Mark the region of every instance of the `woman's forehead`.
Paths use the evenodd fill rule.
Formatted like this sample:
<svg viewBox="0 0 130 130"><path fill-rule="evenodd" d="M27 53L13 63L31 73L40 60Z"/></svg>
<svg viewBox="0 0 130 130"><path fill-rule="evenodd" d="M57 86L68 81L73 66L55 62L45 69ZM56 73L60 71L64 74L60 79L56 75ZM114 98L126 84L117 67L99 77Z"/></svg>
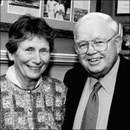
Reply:
<svg viewBox="0 0 130 130"><path fill-rule="evenodd" d="M48 41L44 38L36 37L34 37L30 39L27 39L24 41L20 43L19 47L22 46L27 46L25 47L30 46L37 46L35 47L42 46L48 46L49 45Z"/></svg>

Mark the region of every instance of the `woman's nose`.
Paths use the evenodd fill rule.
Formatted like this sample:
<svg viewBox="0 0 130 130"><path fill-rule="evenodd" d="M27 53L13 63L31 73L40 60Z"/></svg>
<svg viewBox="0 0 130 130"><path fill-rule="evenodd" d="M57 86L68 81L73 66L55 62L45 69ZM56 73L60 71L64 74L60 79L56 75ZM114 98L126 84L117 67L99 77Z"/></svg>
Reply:
<svg viewBox="0 0 130 130"><path fill-rule="evenodd" d="M41 62L41 58L40 53L36 53L35 56L35 60L34 60L36 64L40 64Z"/></svg>

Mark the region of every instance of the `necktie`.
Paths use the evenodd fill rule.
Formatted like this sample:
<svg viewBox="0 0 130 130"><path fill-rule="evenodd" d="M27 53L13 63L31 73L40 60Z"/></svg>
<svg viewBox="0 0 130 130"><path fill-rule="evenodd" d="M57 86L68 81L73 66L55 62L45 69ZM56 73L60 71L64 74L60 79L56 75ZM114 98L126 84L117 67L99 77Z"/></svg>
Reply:
<svg viewBox="0 0 130 130"><path fill-rule="evenodd" d="M94 85L93 90L90 95L88 101L87 105L85 109L84 114L81 125L81 130L88 130L86 129L90 130L94 130L96 127L97 117L98 113L99 101L98 93L97 93L100 88L101 88L101 84L98 82Z"/></svg>

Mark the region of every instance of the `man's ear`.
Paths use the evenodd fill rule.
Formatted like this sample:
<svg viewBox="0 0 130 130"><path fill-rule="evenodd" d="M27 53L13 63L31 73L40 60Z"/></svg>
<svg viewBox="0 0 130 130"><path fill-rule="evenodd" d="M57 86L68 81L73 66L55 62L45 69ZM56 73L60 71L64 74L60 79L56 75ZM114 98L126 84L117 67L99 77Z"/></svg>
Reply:
<svg viewBox="0 0 130 130"><path fill-rule="evenodd" d="M74 49L77 54L78 54L78 51L75 45L74 44Z"/></svg>
<svg viewBox="0 0 130 130"><path fill-rule="evenodd" d="M122 48L122 44L123 40L121 36L117 36L116 39L117 52L120 53L120 52Z"/></svg>
<svg viewBox="0 0 130 130"><path fill-rule="evenodd" d="M7 52L8 57L10 61L14 61L14 58L13 54L12 54L9 52Z"/></svg>

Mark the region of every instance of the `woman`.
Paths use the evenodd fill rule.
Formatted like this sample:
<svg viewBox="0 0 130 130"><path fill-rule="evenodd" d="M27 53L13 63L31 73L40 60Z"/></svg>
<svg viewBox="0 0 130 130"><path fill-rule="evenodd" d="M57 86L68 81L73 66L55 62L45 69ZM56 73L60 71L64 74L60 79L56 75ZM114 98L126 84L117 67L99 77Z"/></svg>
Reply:
<svg viewBox="0 0 130 130"><path fill-rule="evenodd" d="M0 109L1 107L0 116L0 128L5 129L35 129L39 130L44 129L60 129L64 119L65 107L66 95L67 89L64 84L60 81L56 79L45 76L43 76L48 65L50 58L50 53L52 52L53 48L54 30L42 19L27 15L23 15L11 26L9 33L9 40L6 46L9 53L9 58L14 61L14 64L7 69L6 75L1 76L0 85L1 83L0 92Z"/></svg>

